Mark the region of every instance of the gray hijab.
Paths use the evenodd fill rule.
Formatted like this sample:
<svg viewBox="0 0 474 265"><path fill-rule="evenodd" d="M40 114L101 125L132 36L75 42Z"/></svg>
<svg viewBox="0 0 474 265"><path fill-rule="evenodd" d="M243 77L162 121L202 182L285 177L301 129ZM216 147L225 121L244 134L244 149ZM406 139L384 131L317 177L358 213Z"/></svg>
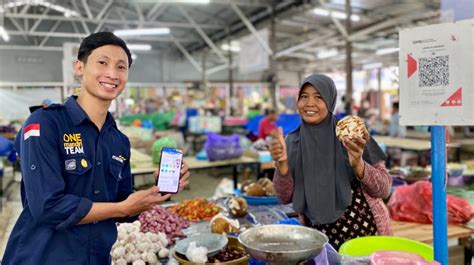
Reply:
<svg viewBox="0 0 474 265"><path fill-rule="evenodd" d="M296 157L289 159L289 165L293 172L295 184L293 195L293 206L297 212L304 213L313 225L333 223L343 214L351 203L352 198L351 191L351 181L355 179L355 174L349 163L347 152L335 135L336 120L333 114L335 106L337 93L335 85L332 79L324 75L315 74L306 78L301 84L300 93L305 84L310 84L320 93L328 109L329 114L323 121L315 125L302 122L299 128L299 139ZM384 159L384 155L376 143L371 137L364 151L364 160L372 164Z"/></svg>

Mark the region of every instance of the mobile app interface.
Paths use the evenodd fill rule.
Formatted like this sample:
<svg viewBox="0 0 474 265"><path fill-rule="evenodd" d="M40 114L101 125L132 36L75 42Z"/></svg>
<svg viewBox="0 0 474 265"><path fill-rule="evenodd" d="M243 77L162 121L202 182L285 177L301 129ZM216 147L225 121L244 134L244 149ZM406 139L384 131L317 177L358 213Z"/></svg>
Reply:
<svg viewBox="0 0 474 265"><path fill-rule="evenodd" d="M158 185L161 192L177 192L179 186L180 172L183 154L180 150L168 148L163 148L162 150L160 167L159 172Z"/></svg>

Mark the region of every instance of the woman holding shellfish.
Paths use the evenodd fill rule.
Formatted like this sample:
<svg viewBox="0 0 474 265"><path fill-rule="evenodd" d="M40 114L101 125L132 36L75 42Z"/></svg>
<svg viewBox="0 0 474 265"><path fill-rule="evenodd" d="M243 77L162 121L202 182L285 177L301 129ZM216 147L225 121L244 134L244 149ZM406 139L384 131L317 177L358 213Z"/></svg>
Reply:
<svg viewBox="0 0 474 265"><path fill-rule="evenodd" d="M385 167L385 155L368 133L361 119L354 116L349 116L341 120L337 125L333 113L335 106L337 91L333 80L325 75L315 74L306 78L301 85L297 101L297 108L302 120L300 127L291 133L284 139L281 128L278 128L278 137L271 142L270 150L276 169L273 181L275 193L283 203L293 202L294 208L305 225L318 229L327 235L332 246L337 250L346 241L353 238L371 235L391 235L389 214L382 200L389 195L392 180Z"/></svg>

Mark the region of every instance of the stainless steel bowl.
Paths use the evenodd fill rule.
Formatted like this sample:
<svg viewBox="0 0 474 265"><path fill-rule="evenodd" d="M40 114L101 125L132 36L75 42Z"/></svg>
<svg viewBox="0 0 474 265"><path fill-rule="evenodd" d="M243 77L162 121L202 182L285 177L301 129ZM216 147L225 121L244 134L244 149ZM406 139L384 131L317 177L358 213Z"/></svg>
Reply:
<svg viewBox="0 0 474 265"><path fill-rule="evenodd" d="M239 235L238 239L250 255L255 259L269 263L295 263L313 258L319 254L328 240L327 236L318 230L302 226L294 225L265 225L248 229Z"/></svg>

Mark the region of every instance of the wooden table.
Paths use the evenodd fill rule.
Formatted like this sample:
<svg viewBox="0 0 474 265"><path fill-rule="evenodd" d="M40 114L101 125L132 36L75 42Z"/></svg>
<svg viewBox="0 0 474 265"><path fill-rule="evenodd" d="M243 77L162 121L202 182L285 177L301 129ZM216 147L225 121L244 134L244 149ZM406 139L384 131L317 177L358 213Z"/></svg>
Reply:
<svg viewBox="0 0 474 265"><path fill-rule="evenodd" d="M391 222L394 236L402 237L418 241L429 244L433 242L433 224L422 224L396 221L392 220ZM474 230L460 225L456 225L448 224L448 239L460 239L464 238L469 237L474 234Z"/></svg>
<svg viewBox="0 0 474 265"><path fill-rule="evenodd" d="M377 135L372 137L379 143L382 143L388 147L398 148L406 150L421 151L426 151L431 149L431 144L429 140L416 139L402 138L386 136L382 136Z"/></svg>
<svg viewBox="0 0 474 265"><path fill-rule="evenodd" d="M240 157L242 158L235 159L218 161L198 160L194 157L184 157L185 162L188 164L190 170L203 169L207 169L219 167L227 167L231 166L233 169L233 175L234 187L236 190L238 182L238 177L237 166L240 165L259 164L258 160L245 156ZM132 181L136 175L143 175L152 174L157 168L157 166L150 163L149 165L142 165L138 167L131 169L132 177Z"/></svg>
<svg viewBox="0 0 474 265"><path fill-rule="evenodd" d="M418 151L426 151L431 149L431 144L430 140L417 139L403 138L387 136L376 135L372 137L379 143L383 143L388 147L401 148L399 149ZM448 147L455 148L460 148L460 143L456 141L452 143L448 143Z"/></svg>
<svg viewBox="0 0 474 265"><path fill-rule="evenodd" d="M403 138L396 137L375 135L373 137L377 143L383 144L391 148L397 148L408 151L416 151L418 156L418 163L420 166L423 152L431 150L431 144L430 140ZM456 142L448 143L447 147L454 148L457 150L455 155L457 160L461 159L460 158L460 144Z"/></svg>

